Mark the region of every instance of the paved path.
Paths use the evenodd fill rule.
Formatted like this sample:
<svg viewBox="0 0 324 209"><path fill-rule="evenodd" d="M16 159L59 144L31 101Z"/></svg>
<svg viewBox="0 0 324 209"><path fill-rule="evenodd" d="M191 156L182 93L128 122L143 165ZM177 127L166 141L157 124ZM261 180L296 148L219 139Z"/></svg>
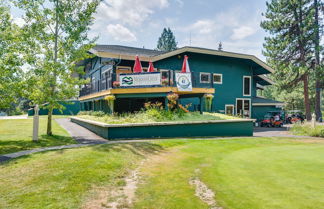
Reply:
<svg viewBox="0 0 324 209"><path fill-rule="evenodd" d="M75 123L71 122L69 118L58 118L60 119L55 119L57 123L63 127L79 144L97 144L108 143L108 140L105 139L99 136L85 128Z"/></svg>

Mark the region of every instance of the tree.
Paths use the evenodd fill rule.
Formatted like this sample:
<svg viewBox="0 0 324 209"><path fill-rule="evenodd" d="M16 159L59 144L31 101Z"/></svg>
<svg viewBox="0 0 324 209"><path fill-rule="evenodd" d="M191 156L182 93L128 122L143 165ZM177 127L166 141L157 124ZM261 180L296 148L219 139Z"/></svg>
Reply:
<svg viewBox="0 0 324 209"><path fill-rule="evenodd" d="M174 35L170 28L164 28L162 33L158 40L157 46L157 50L162 51L171 51L177 49L177 43Z"/></svg>
<svg viewBox="0 0 324 209"><path fill-rule="evenodd" d="M60 101L70 99L78 95L79 87L84 81L80 80L76 73L82 74L81 68L77 67L76 63L81 60L88 58L90 55L86 52L93 46L94 40L90 40L87 36L89 28L93 21L93 15L100 1L98 0L89 0L85 1L75 0L45 0L37 1L15 0L16 6L23 10L25 14L24 18L26 23L24 27L24 41L29 44L28 57L29 69L27 73L28 83L28 98L35 104L42 104L47 103L44 107L48 109L48 115L47 134L52 136L52 113L54 108L62 109L64 107L58 103Z"/></svg>
<svg viewBox="0 0 324 209"><path fill-rule="evenodd" d="M220 51L224 50L223 49L222 42L219 42L218 49Z"/></svg>
<svg viewBox="0 0 324 209"><path fill-rule="evenodd" d="M311 5L311 0L296 0L292 1L282 0L272 0L269 4L267 1L267 10L264 16L267 19L261 22L261 27L270 33L270 36L266 37L264 47L265 49L264 54L267 58L268 62L277 69L274 74L277 82L281 89L289 90L292 91L301 81L303 85L304 102L307 121L311 119L311 108L309 96L309 77L311 73L311 63L314 53L312 28L313 16L313 9Z"/></svg>
<svg viewBox="0 0 324 209"><path fill-rule="evenodd" d="M0 66L0 109L5 109L9 108L11 104L16 102L18 97L19 97L22 83L22 71L20 67L22 66L21 55L21 43L19 37L20 30L18 26L14 24L12 19L10 13L9 7L2 0L0 3Z"/></svg>
<svg viewBox="0 0 324 209"><path fill-rule="evenodd" d="M322 17L324 9L319 9L324 7L322 2L318 2L318 0L314 0L313 3L314 11L315 9L314 16L314 37L315 59L314 63L315 79L316 79L315 86L316 91L315 102L315 107L316 119L318 120L322 120L321 103L321 89L324 88L324 72L323 63L321 63L320 58L320 54L323 53L323 47L320 46L321 38L323 34L323 21L319 21L320 19L320 12L322 12Z"/></svg>

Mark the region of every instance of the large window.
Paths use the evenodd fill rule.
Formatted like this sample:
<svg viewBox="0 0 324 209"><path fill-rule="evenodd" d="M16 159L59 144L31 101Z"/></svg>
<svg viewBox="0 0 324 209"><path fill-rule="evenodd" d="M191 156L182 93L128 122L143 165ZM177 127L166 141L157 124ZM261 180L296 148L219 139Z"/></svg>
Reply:
<svg viewBox="0 0 324 209"><path fill-rule="evenodd" d="M251 96L251 76L243 76L243 96Z"/></svg>
<svg viewBox="0 0 324 209"><path fill-rule="evenodd" d="M218 74L214 73L213 76L213 83L216 84L222 84L222 74Z"/></svg>
<svg viewBox="0 0 324 209"><path fill-rule="evenodd" d="M200 73L200 83L210 83L210 73L202 73L204 72Z"/></svg>
<svg viewBox="0 0 324 209"><path fill-rule="evenodd" d="M250 99L237 99L236 102L236 114L244 117L250 117L251 113L251 103Z"/></svg>

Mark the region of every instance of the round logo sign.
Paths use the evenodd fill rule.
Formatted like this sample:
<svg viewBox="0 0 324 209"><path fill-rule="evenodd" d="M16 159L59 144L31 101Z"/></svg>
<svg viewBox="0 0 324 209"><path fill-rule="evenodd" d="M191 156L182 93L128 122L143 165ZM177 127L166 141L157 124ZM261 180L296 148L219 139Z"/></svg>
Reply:
<svg viewBox="0 0 324 209"><path fill-rule="evenodd" d="M191 84L191 82L187 76L183 75L182 75L178 77L178 81L177 82L179 86L183 89L184 89L188 88Z"/></svg>

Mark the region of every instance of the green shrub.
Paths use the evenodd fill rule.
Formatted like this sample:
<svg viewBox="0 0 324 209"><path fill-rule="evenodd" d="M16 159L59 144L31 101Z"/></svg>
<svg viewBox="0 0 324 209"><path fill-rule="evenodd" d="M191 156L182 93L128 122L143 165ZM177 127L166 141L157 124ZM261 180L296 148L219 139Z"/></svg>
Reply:
<svg viewBox="0 0 324 209"><path fill-rule="evenodd" d="M292 131L294 134L299 135L309 136L318 137L324 137L324 125L316 125L314 129L311 125L312 124L307 123L303 124L297 123L298 124L294 124L294 126L289 130Z"/></svg>

